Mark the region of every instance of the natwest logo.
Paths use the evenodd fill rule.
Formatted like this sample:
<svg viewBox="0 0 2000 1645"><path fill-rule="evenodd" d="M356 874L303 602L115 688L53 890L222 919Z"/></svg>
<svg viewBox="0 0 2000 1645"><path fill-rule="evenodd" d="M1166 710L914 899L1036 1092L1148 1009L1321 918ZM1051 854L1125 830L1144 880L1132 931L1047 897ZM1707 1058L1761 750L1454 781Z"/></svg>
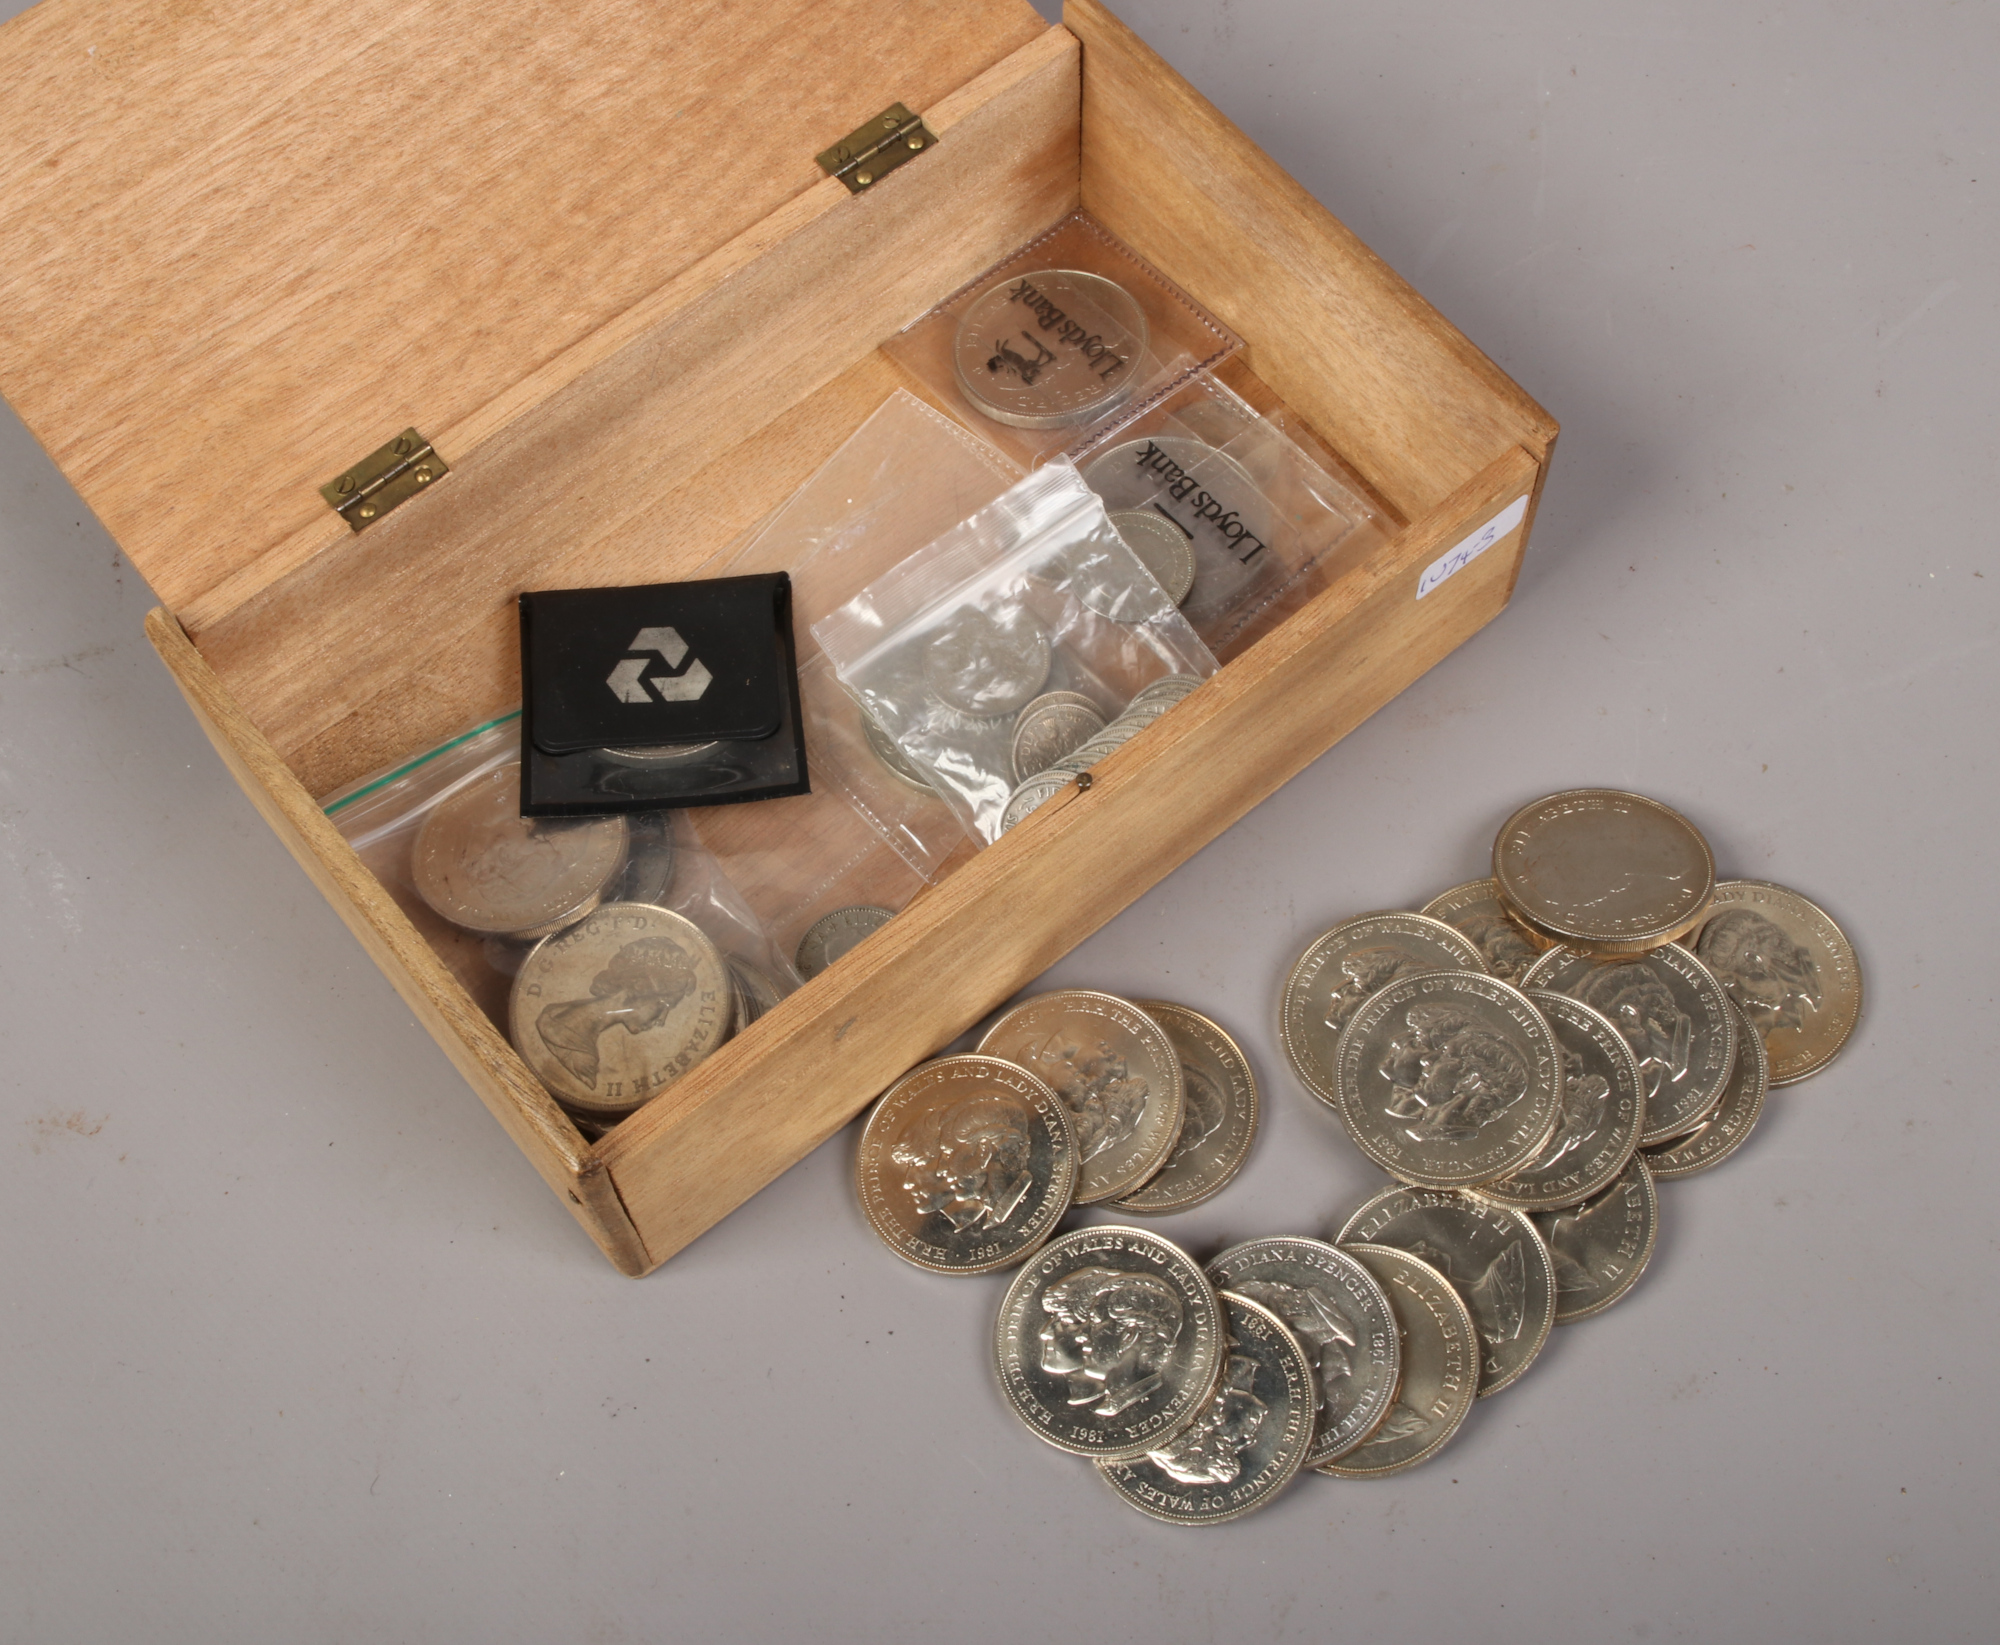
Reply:
<svg viewBox="0 0 2000 1645"><path fill-rule="evenodd" d="M713 676L698 658L690 662L683 673L646 675L655 665L655 657L663 660L668 670L678 670L690 649L672 626L643 628L626 649L646 655L629 655L619 662L606 680L611 692L623 703L650 704L649 686L661 702L692 702L702 698Z"/></svg>

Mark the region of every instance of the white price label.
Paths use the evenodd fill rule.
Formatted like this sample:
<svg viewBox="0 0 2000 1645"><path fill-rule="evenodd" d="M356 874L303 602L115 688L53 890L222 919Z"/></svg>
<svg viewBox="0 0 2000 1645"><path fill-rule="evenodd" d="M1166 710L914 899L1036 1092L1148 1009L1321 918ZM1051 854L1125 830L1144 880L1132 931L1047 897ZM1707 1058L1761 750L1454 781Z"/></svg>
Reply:
<svg viewBox="0 0 2000 1645"><path fill-rule="evenodd" d="M1421 599L1478 557L1517 527L1525 516L1529 498L1526 494L1516 499L1498 514L1429 565L1420 576L1416 598Z"/></svg>

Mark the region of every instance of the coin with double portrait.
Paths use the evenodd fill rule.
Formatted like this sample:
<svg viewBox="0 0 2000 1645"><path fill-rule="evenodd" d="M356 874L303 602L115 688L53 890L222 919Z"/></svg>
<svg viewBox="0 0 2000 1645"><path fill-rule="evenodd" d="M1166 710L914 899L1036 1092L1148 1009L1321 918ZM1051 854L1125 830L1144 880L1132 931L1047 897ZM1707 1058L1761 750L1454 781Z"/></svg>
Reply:
<svg viewBox="0 0 2000 1645"><path fill-rule="evenodd" d="M1689 945L1722 984L1747 1021L1763 1039L1769 1058L1769 1084L1781 1087L1805 1079L1827 1065L1847 1042L1858 1020L1862 1002L1862 978L1854 947L1837 923L1815 903L1789 888L1758 880L1730 880L1717 885L1711 912Z"/></svg>

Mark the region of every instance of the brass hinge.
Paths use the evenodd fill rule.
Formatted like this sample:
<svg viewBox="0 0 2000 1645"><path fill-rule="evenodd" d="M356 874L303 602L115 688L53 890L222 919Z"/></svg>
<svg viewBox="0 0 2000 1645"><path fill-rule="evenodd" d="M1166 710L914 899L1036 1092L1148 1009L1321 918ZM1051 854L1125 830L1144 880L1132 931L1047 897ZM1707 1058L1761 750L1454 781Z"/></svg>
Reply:
<svg viewBox="0 0 2000 1645"><path fill-rule="evenodd" d="M818 164L830 175L839 178L852 193L861 193L885 175L936 144L937 137L899 101L817 157Z"/></svg>
<svg viewBox="0 0 2000 1645"><path fill-rule="evenodd" d="M412 427L319 490L325 499L357 533L450 471L425 437Z"/></svg>

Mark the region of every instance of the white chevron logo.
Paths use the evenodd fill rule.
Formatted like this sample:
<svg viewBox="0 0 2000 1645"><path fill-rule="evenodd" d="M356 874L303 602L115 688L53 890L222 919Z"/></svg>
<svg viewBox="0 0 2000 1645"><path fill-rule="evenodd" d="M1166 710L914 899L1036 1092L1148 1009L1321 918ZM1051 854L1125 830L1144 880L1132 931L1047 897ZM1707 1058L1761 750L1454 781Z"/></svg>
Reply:
<svg viewBox="0 0 2000 1645"><path fill-rule="evenodd" d="M606 679L611 692L622 702L643 704L653 701L646 688L649 684L662 702L693 702L702 697L712 680L711 674L697 657L682 674L645 676L652 663L651 655L639 655L623 658ZM642 629L628 647L629 651L656 654L671 669L677 668L688 654L688 646L673 627L651 627Z"/></svg>

